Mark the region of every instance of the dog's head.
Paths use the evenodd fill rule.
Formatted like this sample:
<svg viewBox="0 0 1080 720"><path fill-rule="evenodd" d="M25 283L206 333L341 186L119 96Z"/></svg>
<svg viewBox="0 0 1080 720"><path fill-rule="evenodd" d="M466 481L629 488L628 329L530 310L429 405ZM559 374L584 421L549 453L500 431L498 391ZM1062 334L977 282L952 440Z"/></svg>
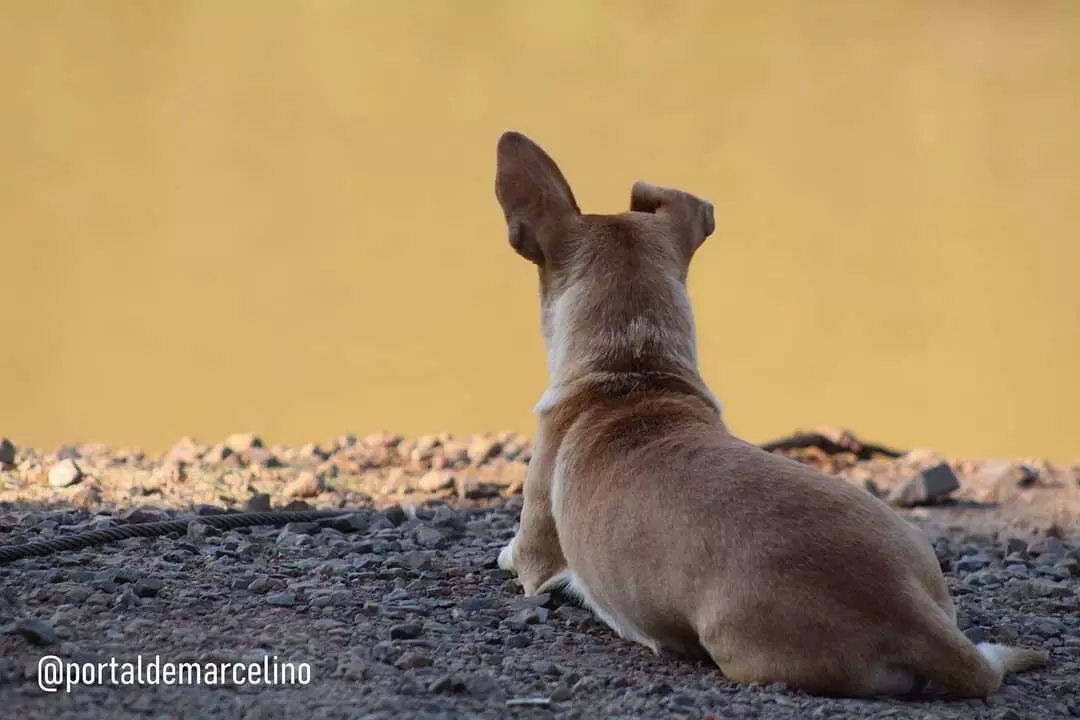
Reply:
<svg viewBox="0 0 1080 720"><path fill-rule="evenodd" d="M550 156L525 136L513 131L502 134L497 147L496 195L506 218L510 243L517 253L534 263L539 270L542 325L553 383L585 371L627 372L675 368L696 371L695 328L685 285L691 258L715 228L713 205L687 192L638 182L632 186L629 211L611 215L582 213L566 179Z"/></svg>

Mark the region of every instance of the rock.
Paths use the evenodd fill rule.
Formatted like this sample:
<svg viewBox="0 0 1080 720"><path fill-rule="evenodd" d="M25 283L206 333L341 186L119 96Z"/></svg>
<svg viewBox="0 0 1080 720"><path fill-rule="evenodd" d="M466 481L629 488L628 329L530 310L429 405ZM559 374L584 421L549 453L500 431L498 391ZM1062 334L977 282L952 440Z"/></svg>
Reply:
<svg viewBox="0 0 1080 720"><path fill-rule="evenodd" d="M978 626L971 626L963 631L971 642L977 644L985 641L985 636L983 630Z"/></svg>
<svg viewBox="0 0 1080 720"><path fill-rule="evenodd" d="M172 459L167 462L157 469L155 473L157 479L167 484L183 482L187 478L186 463L180 460Z"/></svg>
<svg viewBox="0 0 1080 720"><path fill-rule="evenodd" d="M495 677L491 673L484 671L480 671L467 678L464 683L468 693L476 697L485 697L495 692L498 688L498 684Z"/></svg>
<svg viewBox="0 0 1080 720"><path fill-rule="evenodd" d="M0 437L0 468L16 466L16 447L7 437Z"/></svg>
<svg viewBox="0 0 1080 720"><path fill-rule="evenodd" d="M514 600L510 603L510 609L517 611L535 609L549 605L552 601L552 595L549 593L540 593L535 595L521 597Z"/></svg>
<svg viewBox="0 0 1080 720"><path fill-rule="evenodd" d="M167 452L165 456L165 463L178 462L186 464L195 464L199 459L200 453L200 449L195 440L190 437L184 437L172 446Z"/></svg>
<svg viewBox="0 0 1080 720"><path fill-rule="evenodd" d="M985 502L1005 503L1017 497L1020 490L1031 487L1038 481L1038 472L1026 465L1019 465L1002 461L996 461L984 465L978 473L978 481L984 487L979 497Z"/></svg>
<svg viewBox="0 0 1080 720"><path fill-rule="evenodd" d="M286 498L308 498L316 496L325 490L325 483L322 477L311 471L302 471L291 481L284 488L283 493Z"/></svg>
<svg viewBox="0 0 1080 720"><path fill-rule="evenodd" d="M51 468L48 474L48 481L49 485L55 488L64 488L74 485L82 480L83 474L79 466L74 459L69 458L59 462Z"/></svg>
<svg viewBox="0 0 1080 720"><path fill-rule="evenodd" d="M1066 552L1065 546L1060 538L1051 536L1034 543L1028 548L1028 552L1036 556L1047 556L1053 558L1060 558L1064 556Z"/></svg>
<svg viewBox="0 0 1080 720"><path fill-rule="evenodd" d="M401 525L403 523L408 519L407 515L400 505L396 504L386 508L383 512L384 517L388 520L395 526Z"/></svg>
<svg viewBox="0 0 1080 720"><path fill-rule="evenodd" d="M1058 561L1058 566L1065 571L1068 572L1071 577L1080 577L1080 562L1072 558L1068 557Z"/></svg>
<svg viewBox="0 0 1080 720"><path fill-rule="evenodd" d="M481 482L476 478L463 475L455 476L455 489L458 497L470 499L483 499L496 497L500 494L501 488L497 485L490 483Z"/></svg>
<svg viewBox="0 0 1080 720"><path fill-rule="evenodd" d="M888 497L888 503L904 507L913 507L921 505L931 504L942 499L959 488L960 484L955 474L947 463L939 463L924 470L895 489Z"/></svg>
<svg viewBox="0 0 1080 720"><path fill-rule="evenodd" d="M143 508L135 508L122 512L118 517L126 524L138 524L164 521L169 519L167 514L162 510L151 508Z"/></svg>
<svg viewBox="0 0 1080 720"><path fill-rule="evenodd" d="M547 660L541 660L532 664L532 671L539 675L544 675L554 677L560 677L562 674L562 670L555 664Z"/></svg>
<svg viewBox="0 0 1080 720"><path fill-rule="evenodd" d="M320 524L343 533L360 532L364 532L369 526L369 522L367 517L364 513L354 512L339 517L335 517L320 521Z"/></svg>
<svg viewBox="0 0 1080 720"><path fill-rule="evenodd" d="M272 594L267 596L266 599L267 604L283 607L291 607L297 605L297 599L294 593L288 592L284 592L282 593Z"/></svg>
<svg viewBox="0 0 1080 720"><path fill-rule="evenodd" d="M68 497L70 504L74 507L78 508L89 509L97 507L101 500L101 490L95 483L81 482L73 489Z"/></svg>
<svg viewBox="0 0 1080 720"><path fill-rule="evenodd" d="M300 522L292 522L288 523L282 528L281 533L286 534L313 535L317 534L322 531L322 527L319 523L311 521L304 521Z"/></svg>
<svg viewBox="0 0 1080 720"><path fill-rule="evenodd" d="M247 449L241 453L244 462L247 466L259 468L270 468L281 467L282 464L272 451L260 446Z"/></svg>
<svg viewBox="0 0 1080 720"><path fill-rule="evenodd" d="M469 444L458 440L453 440L443 442L443 455L447 462L452 465L463 464L469 462Z"/></svg>
<svg viewBox="0 0 1080 720"><path fill-rule="evenodd" d="M444 535L437 529L426 525L418 527L415 533L415 540L421 547L436 548L442 545L444 541Z"/></svg>
<svg viewBox="0 0 1080 720"><path fill-rule="evenodd" d="M392 626L389 630L391 639L414 639L420 636L423 629L420 624L401 624Z"/></svg>
<svg viewBox="0 0 1080 720"><path fill-rule="evenodd" d="M455 478L454 474L446 471L430 471L420 478L417 485L419 490L426 493L432 493L453 487L455 482Z"/></svg>
<svg viewBox="0 0 1080 720"><path fill-rule="evenodd" d="M324 460L329 456L317 443L309 442L300 448L298 452L299 457L311 460Z"/></svg>
<svg viewBox="0 0 1080 720"><path fill-rule="evenodd" d="M469 445L467 451L469 462L475 465L479 465L496 456L501 452L502 448L501 444L494 438L482 435L477 435Z"/></svg>
<svg viewBox="0 0 1080 720"><path fill-rule="evenodd" d="M82 458L82 455L77 447L70 445L62 445L53 453L58 461L70 460L76 460Z"/></svg>
<svg viewBox="0 0 1080 720"><path fill-rule="evenodd" d="M212 465L219 465L225 462L231 456L235 454L233 450L225 444L221 443L215 445L203 455L203 461Z"/></svg>
<svg viewBox="0 0 1080 720"><path fill-rule="evenodd" d="M261 594L266 593L269 589L271 584L270 579L267 575L259 575L247 585L248 591L257 594Z"/></svg>
<svg viewBox="0 0 1080 720"><path fill-rule="evenodd" d="M530 608L522 610L513 618L512 622L522 626L541 624L547 623L549 612L546 608L540 607L538 608Z"/></svg>
<svg viewBox="0 0 1080 720"><path fill-rule="evenodd" d="M235 433L227 437L223 445L233 452L237 453L241 453L254 448L262 448L263 444L260 438L256 435L252 433Z"/></svg>
<svg viewBox="0 0 1080 720"><path fill-rule="evenodd" d="M941 463L942 461L938 453L931 449L927 448L917 448L910 451L897 460L898 462L913 468L926 468Z"/></svg>
<svg viewBox="0 0 1080 720"><path fill-rule="evenodd" d="M17 621L14 626L14 632L22 636L33 645L42 646L46 646L55 644L59 642L59 638L56 632L52 626L44 621L32 618L25 618Z"/></svg>
<svg viewBox="0 0 1080 720"><path fill-rule="evenodd" d="M257 493L248 499L244 509L248 512L270 512L272 509L271 496L267 493Z"/></svg>
<svg viewBox="0 0 1080 720"><path fill-rule="evenodd" d="M370 652L372 659L382 663L392 664L400 658L404 651L389 641L381 641L373 645Z"/></svg>
<svg viewBox="0 0 1080 720"><path fill-rule="evenodd" d="M155 578L144 578L135 582L133 589L134 594L140 598L144 598L155 597L161 589L163 585L162 580Z"/></svg>
<svg viewBox="0 0 1080 720"><path fill-rule="evenodd" d="M1006 554L1011 555L1015 553L1026 553L1028 545L1024 540L1017 538L1008 538L1006 545Z"/></svg>
<svg viewBox="0 0 1080 720"><path fill-rule="evenodd" d="M432 566L432 553L427 551L413 551L405 553L401 556L401 564L414 570L419 571L429 570Z"/></svg>
<svg viewBox="0 0 1080 720"><path fill-rule="evenodd" d="M186 534L187 539L197 545L203 544L209 536L216 534L219 531L207 524L202 522L193 521L188 524Z"/></svg>
<svg viewBox="0 0 1080 720"><path fill-rule="evenodd" d="M529 636L523 633L517 633L505 637L503 642L505 646L510 648L519 649L526 647L531 644L531 640Z"/></svg>
<svg viewBox="0 0 1080 720"><path fill-rule="evenodd" d="M464 683L447 675L443 675L430 682L427 688L429 693L440 693L459 692L465 689Z"/></svg>
<svg viewBox="0 0 1080 720"><path fill-rule="evenodd" d="M395 667L404 670L431 666L433 663L431 659L426 656L414 651L406 651L394 664Z"/></svg>
<svg viewBox="0 0 1080 720"><path fill-rule="evenodd" d="M990 558L980 555L966 555L956 561L953 565L954 570L960 572L974 572L982 569L990 564Z"/></svg>

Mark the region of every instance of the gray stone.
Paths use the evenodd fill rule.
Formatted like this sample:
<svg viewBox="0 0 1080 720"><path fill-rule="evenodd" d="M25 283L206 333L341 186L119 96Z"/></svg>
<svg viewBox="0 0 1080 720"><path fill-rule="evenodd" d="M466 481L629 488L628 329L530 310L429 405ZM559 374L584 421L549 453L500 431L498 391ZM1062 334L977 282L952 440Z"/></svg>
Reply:
<svg viewBox="0 0 1080 720"><path fill-rule="evenodd" d="M157 522L168 520L169 516L162 510L151 508L134 508L120 514L119 518L126 524L137 524Z"/></svg>
<svg viewBox="0 0 1080 720"><path fill-rule="evenodd" d="M400 525L406 521L408 517L404 510L399 505L395 504L388 507L383 511L383 516L395 526Z"/></svg>
<svg viewBox="0 0 1080 720"><path fill-rule="evenodd" d="M318 534L322 529L320 524L316 522L305 521L303 522L291 522L286 524L282 530L282 534L294 534L311 535Z"/></svg>
<svg viewBox="0 0 1080 720"><path fill-rule="evenodd" d="M248 499L245 508L247 512L270 512L272 509L271 496L267 493L256 493Z"/></svg>
<svg viewBox="0 0 1080 720"><path fill-rule="evenodd" d="M209 536L219 533L216 529L205 523L201 522L190 522L187 527L186 537L192 542L198 544L202 544Z"/></svg>
<svg viewBox="0 0 1080 720"><path fill-rule="evenodd" d="M369 528L369 522L367 517L364 513L354 512L343 516L331 518L321 521L321 524L343 533L358 532L363 532Z"/></svg>
<svg viewBox="0 0 1080 720"><path fill-rule="evenodd" d="M438 529L428 526L421 526L416 529L415 536L416 543L423 547L436 548L443 544L444 540L444 536Z"/></svg>
<svg viewBox="0 0 1080 720"><path fill-rule="evenodd" d="M505 637L503 641L506 647L518 649L526 647L531 644L531 638L524 633L517 633Z"/></svg>
<svg viewBox="0 0 1080 720"><path fill-rule="evenodd" d="M888 497L889 503L903 507L913 507L921 505L931 504L944 498L960 487L958 479L950 466L946 463L939 463L924 470L896 488Z"/></svg>
<svg viewBox="0 0 1080 720"><path fill-rule="evenodd" d="M16 455L16 447L7 437L0 437L0 466L13 466L17 463L15 461Z"/></svg>
<svg viewBox="0 0 1080 720"><path fill-rule="evenodd" d="M33 645L42 646L46 646L56 644L59 640L57 633L51 625L41 620L33 618L25 618L17 621L14 626L14 632L22 636Z"/></svg>
<svg viewBox="0 0 1080 720"><path fill-rule="evenodd" d="M1024 540L1017 538L1008 538L1006 545L1006 553L1009 555L1016 553L1026 553L1028 545Z"/></svg>
<svg viewBox="0 0 1080 720"><path fill-rule="evenodd" d="M495 677L490 673L486 671L481 671L472 675L465 680L465 685L468 692L472 695L478 697L485 697L492 694L499 688Z"/></svg>
<svg viewBox="0 0 1080 720"><path fill-rule="evenodd" d="M414 651L406 651L393 665L400 669L412 669L431 666L433 664L431 659L424 655Z"/></svg>
<svg viewBox="0 0 1080 720"><path fill-rule="evenodd" d="M460 497L470 499L482 499L493 498L499 496L501 489L497 484L482 482L476 478L465 475L459 475L455 477L455 488L456 494Z"/></svg>
<svg viewBox="0 0 1080 720"><path fill-rule="evenodd" d="M422 625L411 623L406 624L393 625L389 630L391 639L414 639L420 636L423 630Z"/></svg>
<svg viewBox="0 0 1080 720"><path fill-rule="evenodd" d="M267 592L271 585L269 576L264 575L260 575L250 582L247 587L248 591L257 594L262 594Z"/></svg>
<svg viewBox="0 0 1080 720"><path fill-rule="evenodd" d="M156 596L162 588L163 584L161 580L156 578L144 578L134 582L133 591L137 597L143 598L147 598Z"/></svg>

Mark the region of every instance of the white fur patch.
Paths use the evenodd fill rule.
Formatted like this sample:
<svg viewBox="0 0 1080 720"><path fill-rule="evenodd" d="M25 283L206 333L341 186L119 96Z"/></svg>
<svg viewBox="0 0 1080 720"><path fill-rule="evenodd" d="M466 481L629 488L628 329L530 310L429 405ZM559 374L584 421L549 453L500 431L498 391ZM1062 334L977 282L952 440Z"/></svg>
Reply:
<svg viewBox="0 0 1080 720"><path fill-rule="evenodd" d="M917 676L911 669L891 664L885 664L876 668L873 679L873 694L896 696L911 693L915 688Z"/></svg>
<svg viewBox="0 0 1080 720"><path fill-rule="evenodd" d="M976 647L979 652L989 663L1000 677L1005 673L1010 649L1004 646L991 643L983 642L977 644Z"/></svg>
<svg viewBox="0 0 1080 720"><path fill-rule="evenodd" d="M533 408L533 413L540 414L546 412L555 407L562 398L563 393L558 389L548 387L544 392L539 400Z"/></svg>
<svg viewBox="0 0 1080 720"><path fill-rule="evenodd" d="M505 571L513 571L513 548L514 542L512 539L510 543L509 543L500 550L497 561L499 568Z"/></svg>

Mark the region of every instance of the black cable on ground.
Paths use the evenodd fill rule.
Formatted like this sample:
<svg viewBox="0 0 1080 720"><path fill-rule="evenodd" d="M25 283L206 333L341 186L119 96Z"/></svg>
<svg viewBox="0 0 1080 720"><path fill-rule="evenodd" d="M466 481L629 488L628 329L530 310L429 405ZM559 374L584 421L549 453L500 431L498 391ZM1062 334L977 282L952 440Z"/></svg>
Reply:
<svg viewBox="0 0 1080 720"><path fill-rule="evenodd" d="M129 524L40 541L0 547L0 564L25 558L49 555L54 553L80 549L136 537L159 537L175 533L186 533L189 525L193 523L201 523L217 529L233 529L242 527L283 525L293 522L308 522L351 514L355 510L336 510L332 511L288 511L245 513L231 513L183 518L169 521Z"/></svg>

